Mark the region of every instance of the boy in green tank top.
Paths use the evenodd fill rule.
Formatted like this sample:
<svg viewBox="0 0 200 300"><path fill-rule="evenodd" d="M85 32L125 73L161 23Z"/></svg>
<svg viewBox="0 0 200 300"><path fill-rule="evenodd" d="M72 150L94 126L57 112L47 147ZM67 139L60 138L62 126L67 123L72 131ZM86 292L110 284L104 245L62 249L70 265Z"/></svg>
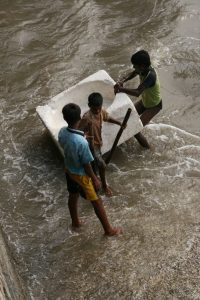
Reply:
<svg viewBox="0 0 200 300"><path fill-rule="evenodd" d="M160 93L160 86L158 76L154 69L151 65L151 61L148 52L144 50L141 50L132 55L131 59L134 69L131 73L126 76L121 80L115 84L114 88L114 92L117 93L121 92L125 93L129 95L138 97L141 95L142 99L135 103L135 107L137 111L144 126L149 123L152 118L162 109L162 101ZM137 76L138 75L140 79L140 85L135 89L131 89L123 87L123 84ZM150 148L149 144L144 136L140 132L134 136L143 147Z"/></svg>

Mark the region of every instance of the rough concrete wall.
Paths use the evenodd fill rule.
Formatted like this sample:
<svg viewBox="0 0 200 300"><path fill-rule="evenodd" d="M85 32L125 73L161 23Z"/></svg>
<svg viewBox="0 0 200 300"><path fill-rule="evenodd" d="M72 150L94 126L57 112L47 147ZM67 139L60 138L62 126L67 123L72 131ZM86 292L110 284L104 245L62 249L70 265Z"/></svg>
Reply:
<svg viewBox="0 0 200 300"><path fill-rule="evenodd" d="M26 300L27 298L24 293L22 282L14 268L14 264L12 263L12 259L10 255L7 247L1 230L0 231L0 299L3 300Z"/></svg>

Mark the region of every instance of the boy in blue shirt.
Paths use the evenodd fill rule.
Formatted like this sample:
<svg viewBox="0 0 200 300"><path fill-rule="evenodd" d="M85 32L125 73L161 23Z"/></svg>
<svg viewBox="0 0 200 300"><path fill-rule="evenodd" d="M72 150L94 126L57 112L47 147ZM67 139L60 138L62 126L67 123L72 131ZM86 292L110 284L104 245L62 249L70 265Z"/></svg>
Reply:
<svg viewBox="0 0 200 300"><path fill-rule="evenodd" d="M81 110L79 106L73 103L69 103L63 107L62 111L64 120L68 123L68 127L61 128L58 135L58 140L64 151L65 175L66 173L67 185L69 194L68 205L73 227L80 227L81 223L78 216L78 199L80 194L85 198L91 202L92 206L104 229L105 235L112 236L121 233L121 229L112 227L109 222L101 199L96 193L95 188L97 191L100 187L100 182L92 170L91 163L94 159L89 148L88 142L84 137L84 133L78 129L81 118Z"/></svg>

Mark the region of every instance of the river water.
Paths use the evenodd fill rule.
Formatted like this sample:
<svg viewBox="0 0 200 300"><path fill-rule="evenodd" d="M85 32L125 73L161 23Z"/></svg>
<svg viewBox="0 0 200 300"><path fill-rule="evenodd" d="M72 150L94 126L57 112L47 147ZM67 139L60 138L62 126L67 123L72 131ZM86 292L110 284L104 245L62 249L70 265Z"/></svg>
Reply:
<svg viewBox="0 0 200 300"><path fill-rule="evenodd" d="M98 299L200 299L200 117L199 83L200 79L200 5L199 0L109 0L74 1L62 0L37 1L23 0L0 0L0 51L1 71L0 83L1 99L0 103L1 147L0 161L1 165L0 206L1 227L8 238L8 244L16 264L17 271L24 281L30 298L39 300ZM142 48L148 50L160 76L164 108L143 131L153 147L154 151L144 151L133 138L118 148L107 171L107 178L114 191L114 195L111 199L103 198L109 218L114 225L123 227L124 234L116 238L103 238L101 227L89 204L85 200L80 200L80 215L87 222L78 233L71 230L68 210L66 185L63 173L63 160L37 115L35 110L37 106L46 104L50 98L100 69L104 69L116 80L131 69L130 58L132 53Z"/></svg>

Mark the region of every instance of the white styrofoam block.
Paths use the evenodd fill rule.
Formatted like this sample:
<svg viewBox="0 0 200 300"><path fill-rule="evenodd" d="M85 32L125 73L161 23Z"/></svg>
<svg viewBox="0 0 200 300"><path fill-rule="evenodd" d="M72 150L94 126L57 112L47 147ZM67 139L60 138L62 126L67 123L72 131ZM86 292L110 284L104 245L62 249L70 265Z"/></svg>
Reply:
<svg viewBox="0 0 200 300"><path fill-rule="evenodd" d="M123 132L118 144L119 145L129 139L134 135L142 130L143 126L131 100L126 94L122 93L114 94L113 86L115 82L108 74L105 70L100 70L81 81L72 87L62 92L51 99L46 105L37 107L36 110L43 123L50 133L52 137L62 154L63 152L58 142L58 133L61 127L67 126L66 122L63 120L62 109L66 104L72 102L78 104L81 108L82 115L89 109L88 104L88 96L94 92L98 92L102 94L104 100L103 105L111 116L116 119L122 121L126 113L128 108L133 109L126 128ZM117 125L103 122L102 131L103 144L102 149L103 154L110 150L120 127Z"/></svg>

